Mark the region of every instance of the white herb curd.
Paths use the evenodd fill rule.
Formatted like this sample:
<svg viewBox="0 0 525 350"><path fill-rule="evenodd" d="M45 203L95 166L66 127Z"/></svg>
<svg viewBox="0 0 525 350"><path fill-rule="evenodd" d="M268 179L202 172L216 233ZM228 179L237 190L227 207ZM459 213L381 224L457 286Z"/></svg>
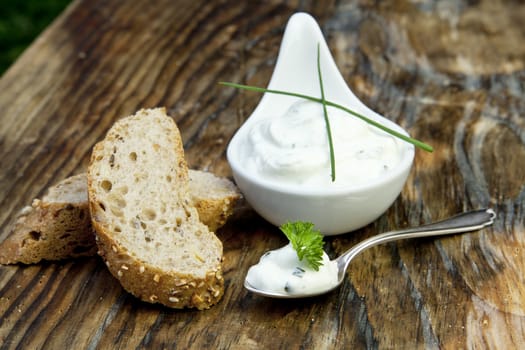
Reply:
<svg viewBox="0 0 525 350"><path fill-rule="evenodd" d="M322 104L310 101L300 101L293 104L284 115L270 117L253 124L248 133L240 154L242 164L249 171L276 182L320 188L332 186L358 186L383 175L396 166L402 160L404 148L400 145L401 141L392 136L341 110L328 106L327 110L331 128L335 157L336 180L332 183L331 174L329 145Z"/></svg>
<svg viewBox="0 0 525 350"><path fill-rule="evenodd" d="M337 264L329 259L326 253L323 253L323 257L322 264L318 271L313 270L306 262L298 259L297 254L290 243L282 248L265 253L260 259L259 263L250 268L246 277L246 281L252 286L260 290L271 292L286 293L291 294L314 293L324 291L337 285Z"/></svg>

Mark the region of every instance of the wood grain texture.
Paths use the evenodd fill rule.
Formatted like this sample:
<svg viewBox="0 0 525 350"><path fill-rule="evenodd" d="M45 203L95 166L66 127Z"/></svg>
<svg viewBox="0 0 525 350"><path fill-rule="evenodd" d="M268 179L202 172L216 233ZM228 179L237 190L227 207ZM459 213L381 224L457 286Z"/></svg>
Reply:
<svg viewBox="0 0 525 350"><path fill-rule="evenodd" d="M435 153L416 152L414 167L400 197L378 221L353 233L328 239L327 249L333 256L377 232L420 224L472 208L492 206L499 215L493 227L477 232L447 238L400 242L370 249L353 262L344 286L333 293L308 300L289 301L269 300L249 294L241 287L246 271L265 251L284 245L284 237L245 205L218 234L224 244L226 292L222 302L208 311L174 310L143 303L124 292L97 257L28 266L0 266L0 347L7 349L117 348L316 349L350 348L517 349L525 347L525 117L525 33L522 27L525 5L517 1L320 1L251 1L159 0L153 1L77 0L43 33L0 80L0 240L5 238L16 212L53 183L86 169L91 149L115 120L145 107L165 106L180 126L189 166L231 176L224 153L230 138L254 108L261 96L218 86L220 80L266 86L271 75L286 21L296 11L307 11L318 19L337 63L349 86L367 105L403 126L414 136L434 145Z"/></svg>

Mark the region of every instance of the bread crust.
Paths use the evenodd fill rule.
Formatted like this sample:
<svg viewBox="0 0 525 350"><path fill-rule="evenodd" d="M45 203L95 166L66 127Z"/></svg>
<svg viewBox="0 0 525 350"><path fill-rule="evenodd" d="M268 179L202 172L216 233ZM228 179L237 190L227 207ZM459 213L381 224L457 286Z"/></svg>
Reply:
<svg viewBox="0 0 525 350"><path fill-rule="evenodd" d="M159 303L172 308L196 308L200 310L207 309L220 301L224 292L224 281L221 269L208 272L204 279L184 274L169 273L147 263L139 260L127 253L125 249L115 242L103 227L95 223L97 245L99 249L98 253L105 262L107 267L113 276L117 278L125 290L142 300L151 303Z"/></svg>
<svg viewBox="0 0 525 350"><path fill-rule="evenodd" d="M105 139L97 144L93 149L88 174L88 196L92 223L96 233L96 241L98 248L98 253L103 259L112 275L116 277L127 291L144 301L152 303L159 303L172 308L196 308L200 310L206 309L215 304L220 300L224 292L224 280L222 274L222 242L199 221L197 211L191 204L189 199L188 172L179 132L173 120L165 115L165 110L154 110L140 110L133 116L128 117L116 123L108 133ZM215 251L221 251L217 261L208 262L214 267L201 276L185 271L177 271L164 269L132 253L116 239L117 235L108 224L108 216L112 215L106 211L99 197L100 180L97 167L104 157L109 157L107 151L112 148L123 128L127 128L128 123L133 123L133 118L148 118L148 115L157 115L159 114L168 119L160 122L169 124L171 129L169 136L177 162L174 166L175 172L168 174L176 176L177 190L171 195L180 199L180 210L186 213L196 237L202 237L207 240L206 244L214 247ZM152 124L159 121L152 118ZM174 251L169 253L173 255L179 253ZM173 238L177 240L176 233Z"/></svg>
<svg viewBox="0 0 525 350"><path fill-rule="evenodd" d="M190 193L192 201L199 214L200 221L207 225L210 231L214 232L224 225L233 212L237 203L242 196L239 190L229 179L218 177L211 173L197 170L189 170L190 186Z"/></svg>

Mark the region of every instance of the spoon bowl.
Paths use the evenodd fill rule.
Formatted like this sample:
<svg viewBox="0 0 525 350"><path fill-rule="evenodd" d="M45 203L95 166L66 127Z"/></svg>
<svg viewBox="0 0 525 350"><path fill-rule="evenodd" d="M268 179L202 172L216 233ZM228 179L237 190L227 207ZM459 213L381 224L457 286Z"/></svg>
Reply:
<svg viewBox="0 0 525 350"><path fill-rule="evenodd" d="M251 292L262 296L276 298L301 298L317 296L331 291L339 287L344 280L350 262L360 253L368 248L384 243L411 238L430 237L447 235L472 231L481 229L492 224L497 216L492 209L482 209L463 213L442 221L404 230L393 231L377 235L369 238L356 245L334 260L337 266L337 284L328 286L324 289L317 289L313 292L304 291L302 292L269 291L259 289L245 280L244 285L247 290Z"/></svg>
<svg viewBox="0 0 525 350"><path fill-rule="evenodd" d="M325 235L341 234L363 227L378 218L396 199L405 183L412 165L414 156L414 145L401 142L400 150L402 155L399 163L385 175L362 184L325 188L324 189L286 184L270 180L247 169L242 160L243 143L252 126L265 118L282 115L291 105L300 99L296 97L265 93L257 107L233 137L227 149L227 156L235 181L249 204L264 218L278 227L288 221L310 221ZM316 22L309 14L297 13L290 18L285 30L278 57L268 88L293 92L313 96L320 96L320 87L317 66L317 51L318 47L326 100L345 106L404 135L409 135L400 126L376 113L362 103L349 88L341 75L329 50L320 28Z"/></svg>

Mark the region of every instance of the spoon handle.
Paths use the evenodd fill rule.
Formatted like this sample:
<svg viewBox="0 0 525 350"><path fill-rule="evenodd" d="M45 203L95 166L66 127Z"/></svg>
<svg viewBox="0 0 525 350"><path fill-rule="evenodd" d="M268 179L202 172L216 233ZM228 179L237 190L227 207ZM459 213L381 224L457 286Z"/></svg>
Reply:
<svg viewBox="0 0 525 350"><path fill-rule="evenodd" d="M357 244L341 256L338 260L338 264L344 264L345 269L353 258L365 249L384 243L405 239L446 235L477 230L492 224L496 216L495 212L491 209L483 209L463 213L447 219L438 222L425 225L418 227L388 232L374 236Z"/></svg>
<svg viewBox="0 0 525 350"><path fill-rule="evenodd" d="M481 209L462 213L447 219L413 228L390 232L391 235L399 234L403 233L408 234L413 233L414 237L405 237L407 238L411 238L427 236L442 235L472 231L473 230L477 230L492 224L496 216L495 212L491 209Z"/></svg>

